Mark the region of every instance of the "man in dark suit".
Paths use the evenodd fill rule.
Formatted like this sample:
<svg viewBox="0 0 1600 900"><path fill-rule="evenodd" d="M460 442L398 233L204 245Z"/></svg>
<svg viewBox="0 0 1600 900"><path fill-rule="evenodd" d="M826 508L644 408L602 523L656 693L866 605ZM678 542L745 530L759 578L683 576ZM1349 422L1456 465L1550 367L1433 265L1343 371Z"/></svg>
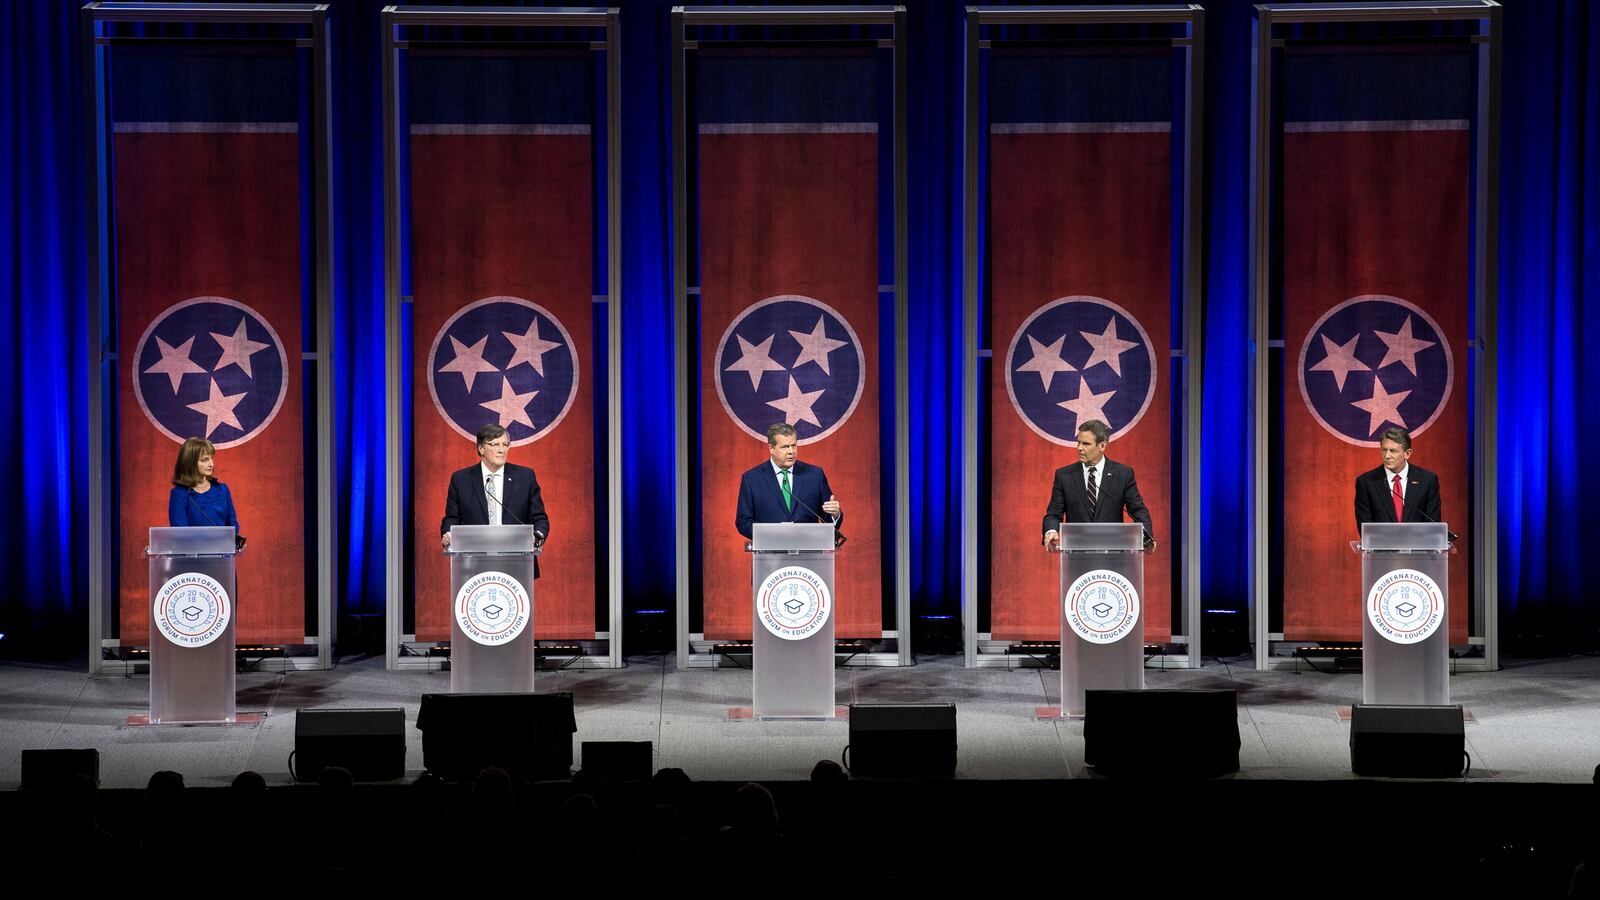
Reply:
<svg viewBox="0 0 1600 900"><path fill-rule="evenodd" d="M1382 465L1357 477L1355 487L1355 512L1358 535L1362 525L1368 522L1392 523L1399 522L1440 522L1442 511L1438 479L1435 473L1408 464L1413 449L1409 431L1398 426L1384 430L1379 444L1382 455Z"/></svg>
<svg viewBox="0 0 1600 900"><path fill-rule="evenodd" d="M768 428L769 460L744 473L741 479L736 511L736 528L746 539L751 538L753 523L818 522L829 516L836 525L842 521L842 506L833 495L823 468L797 461L797 433L791 425L779 423Z"/></svg>
<svg viewBox="0 0 1600 900"><path fill-rule="evenodd" d="M447 549L451 544L450 530L454 525L517 524L533 526L538 541L543 542L549 534L550 527L535 474L532 469L508 463L510 439L506 429L497 424L487 424L476 433L477 446L480 463L452 473L449 485L445 513L441 522L442 544ZM535 577L539 574L536 560Z"/></svg>
<svg viewBox="0 0 1600 900"><path fill-rule="evenodd" d="M1043 539L1047 548L1055 549L1060 537L1058 529L1063 522L1082 523L1120 523L1124 521L1124 512L1143 527L1145 548L1155 548L1153 523L1148 510L1137 489L1134 471L1129 466L1109 460L1104 454L1110 435L1109 427L1101 420L1089 420L1080 424L1077 435L1079 462L1055 470L1051 499L1043 520Z"/></svg>

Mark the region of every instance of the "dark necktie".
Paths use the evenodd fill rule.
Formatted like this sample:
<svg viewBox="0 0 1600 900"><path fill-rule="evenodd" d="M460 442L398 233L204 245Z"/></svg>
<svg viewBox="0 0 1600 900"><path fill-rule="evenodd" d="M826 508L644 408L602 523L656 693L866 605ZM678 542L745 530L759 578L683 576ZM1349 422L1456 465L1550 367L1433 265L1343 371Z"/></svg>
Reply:
<svg viewBox="0 0 1600 900"><path fill-rule="evenodd" d="M1098 492L1094 467L1089 467L1087 489L1090 513L1092 518L1097 508Z"/></svg>

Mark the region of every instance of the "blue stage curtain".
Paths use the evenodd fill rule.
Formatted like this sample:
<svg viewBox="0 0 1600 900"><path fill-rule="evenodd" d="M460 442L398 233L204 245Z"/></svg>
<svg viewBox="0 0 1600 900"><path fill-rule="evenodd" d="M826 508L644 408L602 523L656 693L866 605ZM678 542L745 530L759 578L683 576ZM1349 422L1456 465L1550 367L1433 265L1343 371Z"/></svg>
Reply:
<svg viewBox="0 0 1600 900"><path fill-rule="evenodd" d="M1531 0L1505 8L1500 307L1500 585L1507 632L1597 621L1600 604L1584 599L1586 512L1600 505L1597 476L1578 457L1600 424L1582 402L1599 395L1600 368L1583 356L1600 323L1596 193L1600 188L1600 16L1582 0ZM87 490L86 250L79 96L78 0L25 0L0 10L0 353L7 383L0 390L0 452L10 474L0 492L8 523L0 533L6 586L0 589L0 655L19 638L57 627L67 649L81 646L86 616ZM959 613L962 2L910 0L907 50L910 67L910 292L912 356L912 516L923 528L912 558L913 607L918 616ZM337 376L335 410L341 612L381 613L384 601L384 527L388 514L384 469L382 159L379 0L336 0L332 3ZM658 411L671 408L669 0L622 0L624 232L624 516L630 527L625 571L628 609L670 608L675 587L671 423ZM1248 370L1248 192L1250 4L1244 0L1212 0L1207 5L1207 248L1202 466L1203 589L1206 607L1243 608L1248 584L1246 478Z"/></svg>
<svg viewBox="0 0 1600 900"><path fill-rule="evenodd" d="M1600 394L1600 276L1600 10L1584 0L1546 1L1507 7L1502 130L1498 374L1498 415L1490 430L1498 449L1499 559L1503 635L1511 648L1557 648L1566 643L1593 645L1600 622L1600 600L1588 580L1600 575L1589 540L1598 532L1589 519L1600 505L1600 470L1583 456L1600 438L1596 401Z"/></svg>
<svg viewBox="0 0 1600 900"><path fill-rule="evenodd" d="M0 358L4 373L0 391L0 472L0 508L6 511L0 546L0 652L8 657L42 642L53 647L81 648L87 621L87 567L80 562L87 550L89 352L85 308L87 266L84 169L79 114L80 61L75 4L30 2L6 5L0 13L0 192Z"/></svg>

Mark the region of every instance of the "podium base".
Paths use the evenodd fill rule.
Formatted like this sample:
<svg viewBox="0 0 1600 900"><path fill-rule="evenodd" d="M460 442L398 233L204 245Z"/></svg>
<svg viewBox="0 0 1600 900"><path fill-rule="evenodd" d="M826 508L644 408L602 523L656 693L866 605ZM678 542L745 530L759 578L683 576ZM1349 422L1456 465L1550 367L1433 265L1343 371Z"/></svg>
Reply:
<svg viewBox="0 0 1600 900"><path fill-rule="evenodd" d="M755 715L753 707L729 707L727 713L727 720L731 721L742 720L786 720L847 721L849 717L849 708L845 706L835 706L832 716L771 716L759 717Z"/></svg>
<svg viewBox="0 0 1600 900"><path fill-rule="evenodd" d="M262 722L266 718L266 713L238 713L233 720L174 721L170 720L154 722L148 714L133 715L127 716L126 725L132 727L159 726L253 726Z"/></svg>
<svg viewBox="0 0 1600 900"><path fill-rule="evenodd" d="M1352 720L1353 714L1353 710L1352 706L1344 705L1335 708L1335 716L1341 722L1348 723ZM1464 707L1462 710L1464 723L1475 723L1475 716L1471 710Z"/></svg>

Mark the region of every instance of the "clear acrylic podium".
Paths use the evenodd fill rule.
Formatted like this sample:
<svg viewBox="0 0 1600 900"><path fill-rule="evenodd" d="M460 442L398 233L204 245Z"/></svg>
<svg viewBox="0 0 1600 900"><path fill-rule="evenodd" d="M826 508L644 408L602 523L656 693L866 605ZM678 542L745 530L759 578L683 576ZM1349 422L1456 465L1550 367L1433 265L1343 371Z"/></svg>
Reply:
<svg viewBox="0 0 1600 900"><path fill-rule="evenodd" d="M1444 523L1367 523L1362 526L1362 541L1354 546L1362 554L1362 625L1363 703L1386 705L1449 705L1448 553L1450 532ZM1402 605L1394 612L1402 635L1407 628L1414 634L1431 627L1425 638L1397 640L1384 635L1373 621L1372 587L1395 572L1412 569L1435 582L1438 589L1436 620L1430 621L1422 604Z"/></svg>
<svg viewBox="0 0 1600 900"><path fill-rule="evenodd" d="M1061 616L1061 715L1076 717L1084 716L1086 690L1140 690L1144 689L1143 622L1143 526L1136 523L1061 523L1060 532L1061 577L1057 601ZM1095 571L1115 576L1102 584L1113 598L1118 594L1117 583L1130 587L1139 601L1136 607L1121 606L1115 601L1088 603L1079 615L1079 626L1098 636L1094 639L1084 637L1073 625L1074 613L1068 593L1080 578Z"/></svg>
<svg viewBox="0 0 1600 900"><path fill-rule="evenodd" d="M236 703L235 571L236 533L235 526L150 527L146 555L149 561L150 597L150 724L235 723L238 719Z"/></svg>
<svg viewBox="0 0 1600 900"><path fill-rule="evenodd" d="M755 523L752 534L752 617L753 715L758 718L833 718L835 714L835 621L832 602L835 568L835 526L831 523ZM761 588L776 573L793 571L797 597L777 601L800 604L812 595L803 593L812 576L825 587L826 604L816 610L797 605L797 616L781 615L770 622L763 621ZM782 637L773 628L791 635ZM780 580L776 594L786 582Z"/></svg>
<svg viewBox="0 0 1600 900"><path fill-rule="evenodd" d="M451 558L451 693L533 692L536 663L534 616L535 559L541 554L531 525L456 525L451 528L451 545L445 552Z"/></svg>

